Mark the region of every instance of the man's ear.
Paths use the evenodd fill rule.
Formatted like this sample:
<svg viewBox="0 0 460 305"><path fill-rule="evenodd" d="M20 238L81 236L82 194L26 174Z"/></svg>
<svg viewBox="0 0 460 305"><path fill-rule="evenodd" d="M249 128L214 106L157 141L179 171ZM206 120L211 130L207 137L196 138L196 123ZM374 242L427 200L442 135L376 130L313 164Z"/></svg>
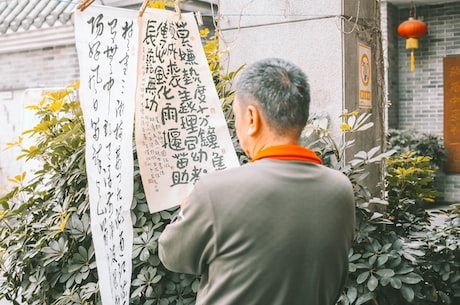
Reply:
<svg viewBox="0 0 460 305"><path fill-rule="evenodd" d="M261 114L258 108L253 105L249 105L246 110L247 112L248 126L247 124L248 128L247 132L248 136L252 136L259 132L261 127Z"/></svg>

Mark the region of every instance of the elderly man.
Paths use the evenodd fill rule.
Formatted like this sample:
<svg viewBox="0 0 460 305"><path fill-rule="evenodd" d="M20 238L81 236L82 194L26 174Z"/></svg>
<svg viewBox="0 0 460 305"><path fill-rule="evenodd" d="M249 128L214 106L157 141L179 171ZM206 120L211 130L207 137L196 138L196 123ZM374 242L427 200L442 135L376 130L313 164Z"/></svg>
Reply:
<svg viewBox="0 0 460 305"><path fill-rule="evenodd" d="M241 146L252 162L240 167L206 175L197 182L191 195L183 201L180 216L165 229L159 240L159 256L166 268L176 272L202 275L201 285L196 299L196 305L333 305L339 297L347 277L348 265L348 253L351 246L354 228L354 202L352 186L347 177L341 173L321 165L321 160L309 149L299 146L299 138L308 118L310 99L309 86L305 74L296 66L282 59L265 59L248 66L241 74L236 86L236 94L233 106L236 130Z"/></svg>

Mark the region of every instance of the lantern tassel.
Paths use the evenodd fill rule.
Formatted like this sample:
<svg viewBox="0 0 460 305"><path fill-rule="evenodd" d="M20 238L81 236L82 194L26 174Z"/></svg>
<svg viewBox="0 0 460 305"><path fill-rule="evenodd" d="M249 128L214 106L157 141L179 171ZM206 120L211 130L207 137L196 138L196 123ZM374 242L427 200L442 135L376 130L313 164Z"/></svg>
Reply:
<svg viewBox="0 0 460 305"><path fill-rule="evenodd" d="M415 60L414 55L414 51L412 48L411 53L411 57L410 55L411 63L411 72L414 72L415 68Z"/></svg>

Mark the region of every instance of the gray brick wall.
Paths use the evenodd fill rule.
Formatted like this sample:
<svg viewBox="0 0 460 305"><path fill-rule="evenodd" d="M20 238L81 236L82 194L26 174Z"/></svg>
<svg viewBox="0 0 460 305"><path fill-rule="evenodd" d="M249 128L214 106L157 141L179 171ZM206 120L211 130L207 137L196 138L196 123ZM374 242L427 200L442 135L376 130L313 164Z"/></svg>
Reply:
<svg viewBox="0 0 460 305"><path fill-rule="evenodd" d="M11 90L18 90L39 87L58 87L65 86L79 79L79 75L78 62L75 45L66 45L62 46L58 46L12 53L0 54L0 91Z"/></svg>
<svg viewBox="0 0 460 305"><path fill-rule="evenodd" d="M399 113L398 120L400 129L415 128L419 131L433 133L439 135L443 135L443 58L448 55L460 54L460 2L431 6L417 7L417 16L423 16L428 28L428 34L419 39L419 48L415 50L415 72L410 72L410 51L405 49L405 39L399 37L399 76ZM399 15L399 23L405 21L409 15L408 10L400 10Z"/></svg>
<svg viewBox="0 0 460 305"><path fill-rule="evenodd" d="M32 128L34 119L24 107L40 100L40 90L35 88L62 88L78 80L79 76L78 62L75 45L71 44L9 53L0 53L0 178L0 197L8 188L7 179L24 171L33 171L33 166L25 165L23 160L18 161L14 160L21 152L17 149L3 150L7 142L15 142L23 130ZM36 94L27 94L35 91Z"/></svg>
<svg viewBox="0 0 460 305"><path fill-rule="evenodd" d="M447 175L447 176L444 181L445 181L444 186L444 200L447 202L455 202L459 203L460 201L459 192L460 194L460 175Z"/></svg>
<svg viewBox="0 0 460 305"><path fill-rule="evenodd" d="M460 55L460 1L456 2L438 5L417 7L417 17L423 17L428 27L428 34L419 39L419 48L415 50L415 72L410 72L410 50L405 49L405 40L397 35L397 28L400 23L408 19L409 13L407 9L399 10L390 4L387 8L388 40L388 52L389 60L388 85L389 93L388 97L392 104L389 110L389 127L403 129L415 129L421 132L434 134L442 136L443 132L444 109L443 86L443 57L450 55ZM450 202L460 202L460 174L445 174L442 180L443 184L444 200Z"/></svg>

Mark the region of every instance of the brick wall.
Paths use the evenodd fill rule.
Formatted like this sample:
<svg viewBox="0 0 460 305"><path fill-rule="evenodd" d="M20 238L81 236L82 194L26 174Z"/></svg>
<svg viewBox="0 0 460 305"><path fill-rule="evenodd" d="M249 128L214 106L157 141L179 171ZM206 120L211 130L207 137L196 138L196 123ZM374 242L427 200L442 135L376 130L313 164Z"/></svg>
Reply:
<svg viewBox="0 0 460 305"><path fill-rule="evenodd" d="M0 45L0 145L0 196L7 191L10 186L6 180L24 171L33 172L35 165L25 164L24 160L15 160L20 153L19 149L3 150L8 142L15 142L24 130L29 129L36 123L31 111L26 110L25 106L41 101L40 88L62 88L79 79L79 70L75 44L67 41L56 39L53 46L46 45L45 47L30 47L18 42L16 51L3 51L4 45ZM29 41L32 46L36 40L36 35L24 40L25 42ZM16 42L8 41L9 45ZM0 43L5 43L5 38Z"/></svg>
<svg viewBox="0 0 460 305"><path fill-rule="evenodd" d="M2 78L0 78L0 91L13 90L42 87L56 87L65 86L79 79L79 75L78 62L75 45L69 45L57 46L11 53L0 54L0 66Z"/></svg>
<svg viewBox="0 0 460 305"><path fill-rule="evenodd" d="M423 16L428 28L428 34L419 39L419 48L415 50L415 72L410 72L410 51L405 49L405 39L399 37L399 128L403 129L414 128L422 132L429 132L439 135L443 135L443 58L448 55L460 54L460 1L442 5L417 7L417 16ZM400 10L399 15L399 24L409 17L409 10Z"/></svg>
<svg viewBox="0 0 460 305"><path fill-rule="evenodd" d="M398 116L389 118L389 127L401 129L415 129L421 132L443 136L444 109L443 86L443 57L450 55L460 55L460 1L456 2L431 6L423 6L417 7L417 17L423 17L428 27L428 34L419 39L419 48L415 50L415 72L410 72L410 51L405 49L405 39L394 35L397 31L397 26L408 18L409 14L408 8L399 10L391 5L387 5L388 41L389 70L388 77L389 100L392 104L389 111L389 116ZM444 195L444 200L450 202L460 202L460 174L446 174L441 178ZM392 106L398 109L391 110Z"/></svg>

